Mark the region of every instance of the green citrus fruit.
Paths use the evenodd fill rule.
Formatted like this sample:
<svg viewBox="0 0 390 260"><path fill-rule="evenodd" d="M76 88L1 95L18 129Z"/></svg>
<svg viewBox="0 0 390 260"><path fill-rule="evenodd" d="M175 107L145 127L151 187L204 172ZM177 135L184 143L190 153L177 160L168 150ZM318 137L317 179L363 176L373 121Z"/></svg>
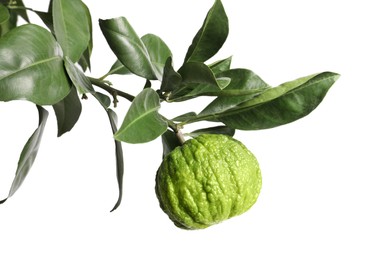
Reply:
<svg viewBox="0 0 390 260"><path fill-rule="evenodd" d="M176 226L186 229L201 229L246 212L257 200L262 184L261 173L257 159L243 144L230 136L218 134L204 134L187 141L181 146L177 147L165 157L157 173L156 180L156 194L162 208Z"/></svg>

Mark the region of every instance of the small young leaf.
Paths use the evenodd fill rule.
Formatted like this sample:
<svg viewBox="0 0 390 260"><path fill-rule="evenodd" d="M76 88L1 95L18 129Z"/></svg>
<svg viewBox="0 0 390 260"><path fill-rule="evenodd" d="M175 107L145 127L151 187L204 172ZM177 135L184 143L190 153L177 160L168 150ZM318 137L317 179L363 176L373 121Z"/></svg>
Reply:
<svg viewBox="0 0 390 260"><path fill-rule="evenodd" d="M182 66L182 68L178 71L182 78L181 85L173 91L169 97L169 101L181 101L196 97L202 95L214 95L224 88L230 83L230 79L224 77L218 80L208 66L200 62L188 62Z"/></svg>
<svg viewBox="0 0 390 260"><path fill-rule="evenodd" d="M147 49L142 41L138 36L127 20L127 19L123 17L105 20L100 19L99 21L100 27L111 49L123 65L127 67L131 72L139 76L152 80L157 79L155 71Z"/></svg>
<svg viewBox="0 0 390 260"><path fill-rule="evenodd" d="M0 2L0 25L7 22L8 21L10 17L10 12L9 14L8 8L7 8L2 4Z"/></svg>
<svg viewBox="0 0 390 260"><path fill-rule="evenodd" d="M210 68L214 74L216 74L229 70L231 65L232 59L232 57L227 58L222 60L220 60L209 65Z"/></svg>
<svg viewBox="0 0 390 260"><path fill-rule="evenodd" d="M171 130L167 130L162 136L163 152L163 158L167 155L177 147L182 145L176 134L172 131Z"/></svg>
<svg viewBox="0 0 390 260"><path fill-rule="evenodd" d="M142 35L141 39L145 46L148 52L151 61L154 68L154 70L156 77L160 80L162 80L165 64L167 59L172 56L172 54L170 50L166 44L162 39L155 35L151 34L147 34L143 36Z"/></svg>
<svg viewBox="0 0 390 260"><path fill-rule="evenodd" d="M192 137L196 137L202 134L221 134L225 135L234 136L235 132L235 129L233 129L227 126L215 126L217 127L213 127L201 129L194 131L188 134L188 135Z"/></svg>
<svg viewBox="0 0 390 260"><path fill-rule="evenodd" d="M189 48L185 57L185 63L190 61L199 62L203 62L207 60L216 54L223 45L228 35L229 29L228 22L228 18L226 14L222 4L220 0L216 0L214 4L208 13L201 28L199 30L195 36L191 45Z"/></svg>
<svg viewBox="0 0 390 260"><path fill-rule="evenodd" d="M91 64L90 59L92 54L93 46L93 33L92 18L88 7L83 2L83 6L85 10L85 14L87 15L89 30L90 35L89 40L88 46L81 56L78 62L78 64L82 67L83 71L86 71L87 69L91 70Z"/></svg>
<svg viewBox="0 0 390 260"><path fill-rule="evenodd" d="M231 69L217 74L218 77L227 77L231 79L230 85L223 89L217 98L208 105L199 115L213 114L220 113L236 106L241 103L251 99L255 96L263 92L271 86L266 83L257 75L253 72L249 70L245 69Z"/></svg>
<svg viewBox="0 0 390 260"><path fill-rule="evenodd" d="M0 204L2 204L16 192L22 184L26 177L33 164L36 157L39 149L40 143L48 117L48 113L42 106L37 106L38 111L39 115L39 122L38 127L31 136L28 140L23 149L20 156L15 176L7 198L0 201Z"/></svg>
<svg viewBox="0 0 390 260"><path fill-rule="evenodd" d="M112 66L110 69L110 70L106 75L106 76L114 74L123 75L131 74L130 70L123 65L118 59Z"/></svg>
<svg viewBox="0 0 390 260"><path fill-rule="evenodd" d="M77 122L82 110L82 106L79 98L77 92L76 88L73 87L70 93L62 100L56 104L53 105L53 109L54 109L57 120L58 132L57 136L59 137L65 133L71 130Z"/></svg>
<svg viewBox="0 0 390 260"><path fill-rule="evenodd" d="M179 87L182 81L182 78L180 74L174 70L172 62L172 57L169 57L166 61L164 68L163 76L161 86L161 91L164 92L170 92Z"/></svg>
<svg viewBox="0 0 390 260"><path fill-rule="evenodd" d="M146 88L137 95L130 107L118 132L115 134L115 138L119 141L123 141L129 143L145 143L153 140L165 132L167 128L167 123L158 112L160 105L159 95L151 88Z"/></svg>
<svg viewBox="0 0 390 260"><path fill-rule="evenodd" d="M115 210L120 206L123 194L123 184L124 166L123 149L120 141L115 140L115 144L116 164L116 173L118 185L119 193L118 198L116 203L111 211L111 212ZM109 109L108 108L107 112L112 130L113 134L115 134L117 130L117 118L116 114L113 110Z"/></svg>
<svg viewBox="0 0 390 260"><path fill-rule="evenodd" d="M50 32L43 28L36 25L29 24L18 27L7 33L4 37L0 39L0 101L21 100L28 100L39 105L51 105L58 102L68 95L71 85L68 79L64 68L61 49Z"/></svg>
<svg viewBox="0 0 390 260"><path fill-rule="evenodd" d="M275 127L295 121L307 115L315 109L321 102L330 88L339 77L339 75L331 72L324 72L295 80L267 90L261 94L222 113L214 116L213 120L217 119L232 128L246 130L254 130L265 129Z"/></svg>
<svg viewBox="0 0 390 260"><path fill-rule="evenodd" d="M55 35L64 52L64 55L69 57L73 62L77 62L90 43L90 35L91 37L89 18L90 16L88 10L81 0L53 0L52 5L53 24Z"/></svg>

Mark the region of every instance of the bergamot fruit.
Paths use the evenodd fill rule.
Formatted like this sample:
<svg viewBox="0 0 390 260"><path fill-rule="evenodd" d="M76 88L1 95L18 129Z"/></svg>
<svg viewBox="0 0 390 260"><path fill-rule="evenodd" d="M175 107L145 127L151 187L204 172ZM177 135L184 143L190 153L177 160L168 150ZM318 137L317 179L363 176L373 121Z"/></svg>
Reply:
<svg viewBox="0 0 390 260"><path fill-rule="evenodd" d="M184 229L202 229L246 212L257 200L262 184L261 173L257 159L241 142L227 135L215 134L204 134L195 138L188 140L181 146L177 147L164 158L156 177L156 194L162 209L177 226Z"/></svg>

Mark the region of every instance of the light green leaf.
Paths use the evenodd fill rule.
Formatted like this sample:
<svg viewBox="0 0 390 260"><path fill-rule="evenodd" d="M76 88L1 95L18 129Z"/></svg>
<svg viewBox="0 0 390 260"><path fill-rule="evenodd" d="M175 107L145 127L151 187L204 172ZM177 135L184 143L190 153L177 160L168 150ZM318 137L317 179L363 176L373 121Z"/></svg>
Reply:
<svg viewBox="0 0 390 260"><path fill-rule="evenodd" d="M56 104L53 105L53 109L54 109L57 120L58 132L57 136L59 137L65 133L71 130L77 122L82 110L82 106L79 98L77 92L76 88L73 87L70 93L62 100Z"/></svg>
<svg viewBox="0 0 390 260"><path fill-rule="evenodd" d="M202 26L199 30L195 36L191 45L189 48L185 57L185 63L192 61L199 62L203 62L207 60L216 54L223 45L228 35L229 29L228 23L228 19L221 1L220 0L216 0L214 4L208 13L204 21Z"/></svg>
<svg viewBox="0 0 390 260"><path fill-rule="evenodd" d="M89 13L85 6L81 0L53 0L52 7L53 23L55 35L64 52L64 55L69 57L74 62L78 62L83 52L89 47L90 42L91 31L90 33Z"/></svg>
<svg viewBox="0 0 390 260"><path fill-rule="evenodd" d="M69 93L71 85L66 75L64 68L61 50L51 33L45 29L36 25L28 24L17 27L7 33L4 37L0 39L0 101L21 100L28 100L39 105L51 105L56 103L63 99Z"/></svg>
<svg viewBox="0 0 390 260"><path fill-rule="evenodd" d="M30 170L34 162L38 152L41 140L47 120L48 116L48 112L41 106L37 106L38 111L39 115L39 123L37 128L28 140L23 149L20 156L15 176L9 192L8 197L0 201L0 204L4 203L7 199L14 195L14 194L19 188L22 184Z"/></svg>
<svg viewBox="0 0 390 260"><path fill-rule="evenodd" d="M129 69L132 73L150 80L158 79L147 49L142 40L138 36L127 20L127 19L123 17L105 20L100 19L99 21L100 27L111 49L123 65Z"/></svg>
<svg viewBox="0 0 390 260"><path fill-rule="evenodd" d="M131 74L131 71L127 68L118 60L117 59L110 69L111 70L107 73L106 74L104 78L108 76L109 75L116 74L120 75L124 75Z"/></svg>
<svg viewBox="0 0 390 260"><path fill-rule="evenodd" d="M130 107L119 130L115 135L115 138L119 141L123 141L129 143L145 143L153 140L165 132L167 128L167 123L158 112L160 105L159 95L151 88L146 88L137 95Z"/></svg>

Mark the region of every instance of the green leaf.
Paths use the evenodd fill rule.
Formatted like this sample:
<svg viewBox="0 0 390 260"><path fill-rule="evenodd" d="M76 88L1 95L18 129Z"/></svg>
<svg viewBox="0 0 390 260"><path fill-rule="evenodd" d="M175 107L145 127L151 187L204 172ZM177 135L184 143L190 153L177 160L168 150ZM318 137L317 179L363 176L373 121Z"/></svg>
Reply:
<svg viewBox="0 0 390 260"><path fill-rule="evenodd" d="M232 59L232 57L230 57L225 59L217 61L209 65L210 68L214 74L216 74L229 70L231 65Z"/></svg>
<svg viewBox="0 0 390 260"><path fill-rule="evenodd" d="M177 88L173 90L169 97L169 101L181 101L196 97L202 95L215 95L228 85L230 83L230 79L225 77L217 78L215 76L211 70L208 66L200 62L188 62L182 66L180 70L178 71L182 78L181 85Z"/></svg>
<svg viewBox="0 0 390 260"><path fill-rule="evenodd" d="M217 127L213 127L201 129L194 131L188 134L189 136L193 137L193 138L203 134L221 134L225 135L234 136L235 132L235 129L233 129L227 126L215 126Z"/></svg>
<svg viewBox="0 0 390 260"><path fill-rule="evenodd" d="M169 57L166 61L164 68L163 76L161 86L161 91L164 92L170 92L179 87L182 81L182 78L180 74L174 70L172 62L172 57Z"/></svg>
<svg viewBox="0 0 390 260"><path fill-rule="evenodd" d="M7 8L2 4L0 2L0 25L2 25L2 24L7 22L8 21L10 17L10 12L9 14L8 8Z"/></svg>
<svg viewBox="0 0 390 260"><path fill-rule="evenodd" d="M41 106L37 106L38 111L39 115L39 123L37 128L28 140L23 149L20 156L15 176L9 192L8 197L0 201L0 204L2 204L16 192L22 184L26 177L34 162L38 152L41 140L47 120L48 116L48 112L43 108Z"/></svg>
<svg viewBox="0 0 390 260"><path fill-rule="evenodd" d="M77 62L90 43L90 34L91 36L89 18L90 16L88 10L81 0L53 0L52 5L53 22L55 35L64 52L64 55L69 57L73 62Z"/></svg>
<svg viewBox="0 0 390 260"><path fill-rule="evenodd" d="M191 45L189 48L185 57L185 63L192 61L199 62L203 62L207 60L216 54L223 45L228 35L229 29L228 22L228 18L226 14L222 4L220 0L216 0L214 4L208 13L201 28L199 30L195 36Z"/></svg>
<svg viewBox="0 0 390 260"><path fill-rule="evenodd" d="M165 64L167 59L172 56L172 54L170 50L164 41L159 37L155 35L151 34L147 34L143 36L142 35L141 39L145 46L148 52L150 60L152 63L156 77L160 80L162 80Z"/></svg>
<svg viewBox="0 0 390 260"><path fill-rule="evenodd" d="M53 105L53 109L54 109L57 120L58 132L57 136L59 137L65 133L71 130L77 122L82 110L82 106L79 98L77 92L76 88L73 87L70 93L62 100L56 104Z"/></svg>
<svg viewBox="0 0 390 260"><path fill-rule="evenodd" d="M106 76L114 74L123 75L131 74L131 71L127 68L118 60L111 66L110 70L106 75Z"/></svg>
<svg viewBox="0 0 390 260"><path fill-rule="evenodd" d="M184 122L192 120L197 117L197 114L194 112L187 112L187 113L180 115L172 119L173 121L178 122Z"/></svg>
<svg viewBox="0 0 390 260"><path fill-rule="evenodd" d="M11 6L16 6L20 8L16 9L13 9L12 12L21 17L28 23L30 23L27 13L26 9L24 9L25 7L23 0L13 0L12 2L10 1L6 1L11 3Z"/></svg>
<svg viewBox="0 0 390 260"><path fill-rule="evenodd" d="M116 173L118 185L119 193L118 199L111 212L115 210L120 206L123 194L123 184L124 166L123 149L120 141L115 140L115 144L116 166ZM107 112L110 122L111 127L114 134L117 132L117 117L114 111L108 108Z"/></svg>
<svg viewBox="0 0 390 260"><path fill-rule="evenodd" d="M21 100L28 100L39 105L51 105L56 103L63 99L69 92L71 86L66 75L64 68L61 50L51 33L45 29L36 25L28 24L18 27L7 33L4 37L0 39L0 101Z"/></svg>
<svg viewBox="0 0 390 260"><path fill-rule="evenodd" d="M17 27L17 25L18 15L14 12L10 12L7 10L9 12L9 16L8 19L3 18L4 22L2 23L0 23L0 38L2 37L8 32L16 27Z"/></svg>
<svg viewBox="0 0 390 260"><path fill-rule="evenodd" d="M89 93L96 98L103 107L107 110L110 105L111 101L110 98L105 95L95 91L88 77L74 64L72 62L68 57L65 57L65 67L69 77L71 80L73 84L77 89L80 94L84 94Z"/></svg>
<svg viewBox="0 0 390 260"><path fill-rule="evenodd" d="M162 136L163 152L163 158L167 155L177 147L182 145L179 139L176 134L172 131L171 130L167 130Z"/></svg>
<svg viewBox="0 0 390 260"><path fill-rule="evenodd" d="M260 77L253 72L249 70L245 69L231 69L217 74L217 76L230 78L231 80L230 84L219 93L219 97L210 103L199 115L213 114L220 113L236 106L241 103L251 99L255 96L261 93L270 88L268 84L263 81Z"/></svg>
<svg viewBox="0 0 390 260"><path fill-rule="evenodd" d="M114 137L118 140L130 143L144 143L153 140L165 132L167 128L167 123L158 112L160 105L159 95L151 88L146 88L136 96L128 111L120 128Z"/></svg>
<svg viewBox="0 0 390 260"><path fill-rule="evenodd" d="M138 36L127 20L127 19L123 17L105 20L100 19L99 21L100 27L110 47L121 63L129 69L133 73L144 78L152 80L157 79L156 73L147 49L142 40Z"/></svg>
<svg viewBox="0 0 390 260"><path fill-rule="evenodd" d="M93 46L93 31L92 20L90 12L88 7L83 3L84 8L87 16L89 29L89 33L90 33L88 46L81 56L79 61L78 62L84 71L88 70L87 69L91 70L91 64L90 59L92 54Z"/></svg>
<svg viewBox="0 0 390 260"><path fill-rule="evenodd" d="M295 121L307 115L315 109L321 102L330 88L339 77L339 75L331 72L324 72L295 80L290 82L285 83L275 88L271 88L250 100L240 104L220 114L215 115L214 118L232 128L247 130L254 130L265 129L275 127Z"/></svg>

